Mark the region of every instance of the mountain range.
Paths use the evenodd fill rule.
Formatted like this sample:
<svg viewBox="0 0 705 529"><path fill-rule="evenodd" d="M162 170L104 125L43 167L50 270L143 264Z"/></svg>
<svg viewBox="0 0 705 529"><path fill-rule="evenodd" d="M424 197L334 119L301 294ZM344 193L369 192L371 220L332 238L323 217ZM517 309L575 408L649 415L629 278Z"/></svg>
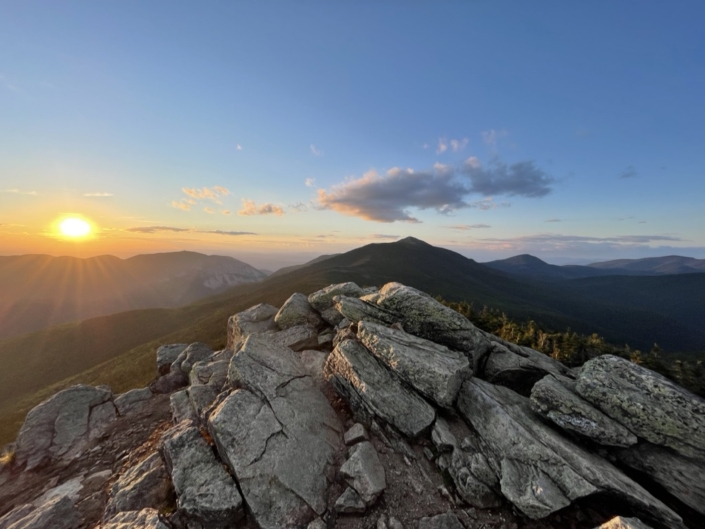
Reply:
<svg viewBox="0 0 705 529"><path fill-rule="evenodd" d="M0 256L0 337L7 338L53 325L140 308L173 307L187 304L204 297L219 293L238 284L261 280L267 275L248 264L230 257L212 256L187 251L133 256L127 259L107 255L85 259L44 255Z"/></svg>

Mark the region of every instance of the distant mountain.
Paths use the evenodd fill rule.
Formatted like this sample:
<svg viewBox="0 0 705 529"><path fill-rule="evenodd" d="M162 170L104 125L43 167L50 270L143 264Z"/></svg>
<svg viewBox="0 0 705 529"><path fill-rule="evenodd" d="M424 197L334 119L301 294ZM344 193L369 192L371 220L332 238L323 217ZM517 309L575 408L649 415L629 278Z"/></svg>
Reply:
<svg viewBox="0 0 705 529"><path fill-rule="evenodd" d="M260 280L266 277L264 273L245 263L231 257L209 256L193 252L175 252L134 256L125 260L112 256L102 256L84 259L43 255L0 256L0 336L6 338L57 324L129 310L141 308L175 307L218 293L238 284Z"/></svg>
<svg viewBox="0 0 705 529"><path fill-rule="evenodd" d="M312 260L302 264L298 265L294 265L281 268L274 272L269 274L271 276L280 276L313 264L315 264L341 254L333 254L329 255L322 255Z"/></svg>
<svg viewBox="0 0 705 529"><path fill-rule="evenodd" d="M523 254L506 259L483 263L485 266L511 274L542 280L559 280L618 275L644 276L651 275L668 275L692 273L705 273L705 261L687 257L673 256L638 259L628 259L594 263L585 266L573 265L558 266L549 264L536 257L527 254Z"/></svg>
<svg viewBox="0 0 705 529"><path fill-rule="evenodd" d="M662 275L671 274L705 273L705 259L698 259L680 256L665 256L661 257L636 259L625 259L593 263L588 266L596 269L614 271L626 271L636 273L646 273Z"/></svg>

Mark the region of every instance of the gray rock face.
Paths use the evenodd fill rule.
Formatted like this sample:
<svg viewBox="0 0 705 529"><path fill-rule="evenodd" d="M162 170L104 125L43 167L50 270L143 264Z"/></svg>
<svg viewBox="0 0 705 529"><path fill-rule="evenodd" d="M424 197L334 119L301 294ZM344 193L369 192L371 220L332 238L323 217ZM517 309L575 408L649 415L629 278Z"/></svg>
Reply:
<svg viewBox="0 0 705 529"><path fill-rule="evenodd" d="M494 384L508 387L524 396L528 396L534 384L548 374L559 376L569 376L569 369L546 355L532 349L507 342L489 333L485 333L492 345L486 357L477 366L476 376Z"/></svg>
<svg viewBox="0 0 705 529"><path fill-rule="evenodd" d="M351 446L355 444L360 442L369 440L369 437L365 428L361 423L355 423L349 430L345 432L344 437L344 441L347 446Z"/></svg>
<svg viewBox="0 0 705 529"><path fill-rule="evenodd" d="M467 358L463 354L405 332L374 323L362 321L358 327L358 338L369 351L408 384L440 406L449 408L453 406L462 382L472 375Z"/></svg>
<svg viewBox="0 0 705 529"><path fill-rule="evenodd" d="M189 345L185 350L181 352L179 356L171 366L171 372L180 371L184 373L188 376L193 366L198 362L210 360L213 356L214 352L208 345L197 342Z"/></svg>
<svg viewBox="0 0 705 529"><path fill-rule="evenodd" d="M307 349L314 349L318 347L318 336L316 330L306 325L299 325L274 333L268 334L267 339L273 344L290 348L295 351L301 351Z"/></svg>
<svg viewBox="0 0 705 529"><path fill-rule="evenodd" d="M157 369L160 375L166 375L170 370L171 365L188 346L188 344L170 344L159 347L156 354L157 358Z"/></svg>
<svg viewBox="0 0 705 529"><path fill-rule="evenodd" d="M338 513L347 514L364 513L367 507L365 502L355 490L348 486L335 503L334 508Z"/></svg>
<svg viewBox="0 0 705 529"><path fill-rule="evenodd" d="M295 293L285 302L275 316L274 320L280 328L284 330L299 325L307 325L315 328L321 324L322 320L318 313L312 308L308 300L308 297L300 293Z"/></svg>
<svg viewBox="0 0 705 529"><path fill-rule="evenodd" d="M328 477L332 472L336 454L342 449L342 427L337 416L300 361L297 354L271 340L273 335L250 335L231 362L230 378L239 389L230 394L210 414L208 428L222 458L236 476L256 523L262 528L291 528L304 525L325 512L328 505Z"/></svg>
<svg viewBox="0 0 705 529"><path fill-rule="evenodd" d="M179 370L170 371L169 373L160 377L149 386L151 391L156 394L166 394L171 393L187 385L189 380L188 376L179 369Z"/></svg>
<svg viewBox="0 0 705 529"><path fill-rule="evenodd" d="M333 307L333 298L336 296L343 296L358 297L364 294L359 286L352 282L331 285L309 295L308 300L312 307L318 311L322 312Z"/></svg>
<svg viewBox="0 0 705 529"><path fill-rule="evenodd" d="M489 350L490 343L483 333L464 317L455 311L445 306L426 294L410 287L397 283L388 283L381 288L377 302L377 306L396 315L406 332L432 341L472 356L474 360L481 357Z"/></svg>
<svg viewBox="0 0 705 529"><path fill-rule="evenodd" d="M597 443L609 446L627 447L637 443L637 437L620 424L605 415L568 388L574 387L574 382L564 377L558 378L553 375L548 375L535 384L531 392L531 406L534 411L547 418L565 430L579 434Z"/></svg>
<svg viewBox="0 0 705 529"><path fill-rule="evenodd" d="M329 356L325 368L326 376L336 389L348 402L353 409L371 418L378 417L391 424L407 436L415 437L431 426L435 418L435 411L429 404L416 394L409 390L363 346L354 340L346 340L339 344Z"/></svg>
<svg viewBox="0 0 705 529"><path fill-rule="evenodd" d="M334 299L335 307L339 313L351 322L356 323L362 321L366 321L390 325L398 321L397 315L384 310L369 302L364 301L358 298L345 296L336 296Z"/></svg>
<svg viewBox="0 0 705 529"><path fill-rule="evenodd" d="M323 380L323 372L328 353L315 350L302 350L300 357L301 362L308 374L318 381Z"/></svg>
<svg viewBox="0 0 705 529"><path fill-rule="evenodd" d="M30 505L23 505L11 511L0 519L0 527L4 529L72 529L80 525L81 517L72 500L66 496L52 498L38 506Z"/></svg>
<svg viewBox="0 0 705 529"><path fill-rule="evenodd" d="M219 392L227 380L227 377L230 359L224 359L215 361L205 361L197 362L193 367L189 376L191 386L202 385L207 385L212 387Z"/></svg>
<svg viewBox="0 0 705 529"><path fill-rule="evenodd" d="M20 464L26 463L26 469L32 469L49 460L70 458L78 454L89 441L102 435L108 423L117 417L110 390L103 387L96 387L77 385L57 393L31 410L28 414L17 438L16 461Z"/></svg>
<svg viewBox="0 0 705 529"><path fill-rule="evenodd" d="M161 521L158 512L153 509L143 509L138 511L121 512L102 525L102 529L169 529L167 525Z"/></svg>
<svg viewBox="0 0 705 529"><path fill-rule="evenodd" d="M190 387L186 390L192 407L197 417L201 417L202 413L212 405L218 395L218 390L211 386L207 385L197 385Z"/></svg>
<svg viewBox="0 0 705 529"><path fill-rule="evenodd" d="M682 456L672 450L645 442L633 447L618 452L618 459L625 464L648 475L674 496L698 512L705 515L705 472L705 464Z"/></svg>
<svg viewBox="0 0 705 529"><path fill-rule="evenodd" d="M616 517L612 519L595 528L596 529L652 529L651 527L645 524L638 519L634 518Z"/></svg>
<svg viewBox="0 0 705 529"><path fill-rule="evenodd" d="M233 350L236 344L251 334L267 332L268 331L276 331L278 328L274 320L278 310L277 308L267 304L259 304L251 308L230 317L228 321L227 344L228 349Z"/></svg>
<svg viewBox="0 0 705 529"><path fill-rule="evenodd" d="M198 429L185 422L164 433L160 449L166 462L177 497L177 507L186 519L213 529L224 529L230 527L244 517L243 502L234 482L230 476L216 459L210 447L201 435Z"/></svg>
<svg viewBox="0 0 705 529"><path fill-rule="evenodd" d="M341 474L346 478L347 482L360 496L367 505L372 505L386 487L386 482L385 471L379 459L377 452L369 441L364 441L354 446L347 461L343 464L340 470Z"/></svg>
<svg viewBox="0 0 705 529"><path fill-rule="evenodd" d="M432 517L422 518L419 522L418 529L465 529L455 514L448 512Z"/></svg>
<svg viewBox="0 0 705 529"><path fill-rule="evenodd" d="M134 389L115 397L114 402L117 412L121 417L138 411L143 408L146 403L153 395L149 388L142 388L138 389Z"/></svg>
<svg viewBox="0 0 705 529"><path fill-rule="evenodd" d="M576 382L576 390L578 394L634 433L652 443L672 448L684 456L705 461L705 401L656 373L616 356L606 355L592 359L583 365Z"/></svg>
<svg viewBox="0 0 705 529"><path fill-rule="evenodd" d="M344 319L344 318L337 309L336 307L331 307L320 312L321 318L326 322L332 326L335 327L341 323Z"/></svg>
<svg viewBox="0 0 705 529"><path fill-rule="evenodd" d="M464 382L458 401L459 410L476 431L482 443L482 452L498 478L502 494L526 515L534 519L541 518L566 506L576 499L600 492L604 492L630 504L637 510L659 520L668 527L684 528L679 516L606 461L574 444L535 418L527 399L506 388L495 386L477 379Z"/></svg>
<svg viewBox="0 0 705 529"><path fill-rule="evenodd" d="M181 390L172 394L170 398L170 405L173 421L176 424L186 420L192 421L198 418L192 405L187 390Z"/></svg>
<svg viewBox="0 0 705 529"><path fill-rule="evenodd" d="M154 453L126 472L113 484L104 517L108 519L120 512L137 511L148 508L158 509L166 504L172 492L170 479L162 460L158 453Z"/></svg>
<svg viewBox="0 0 705 529"><path fill-rule="evenodd" d="M452 452L458 445L458 441L452 433L446 420L441 417L437 417L432 430L432 441L439 452Z"/></svg>

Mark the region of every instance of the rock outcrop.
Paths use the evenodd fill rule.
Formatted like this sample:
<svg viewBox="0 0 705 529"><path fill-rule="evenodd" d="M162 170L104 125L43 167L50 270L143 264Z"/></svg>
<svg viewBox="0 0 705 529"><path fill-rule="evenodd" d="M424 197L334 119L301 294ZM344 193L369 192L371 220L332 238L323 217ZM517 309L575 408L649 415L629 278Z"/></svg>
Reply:
<svg viewBox="0 0 705 529"><path fill-rule="evenodd" d="M21 505L0 519L0 527L8 529L72 529L81 523L81 518L71 499L66 496L59 496L48 500L38 506L30 505Z"/></svg>
<svg viewBox="0 0 705 529"><path fill-rule="evenodd" d="M274 319L278 312L278 308L263 303L252 307L229 318L227 328L227 348L233 350L238 342L244 339L251 334L260 333L277 330L278 327Z"/></svg>
<svg viewBox="0 0 705 529"><path fill-rule="evenodd" d="M285 302L275 316L274 320L280 329L284 330L299 325L307 325L315 328L322 324L321 316L314 310L309 302L308 297L300 293L295 293Z"/></svg>
<svg viewBox="0 0 705 529"><path fill-rule="evenodd" d="M139 511L149 508L158 509L166 506L172 493L170 477L159 454L155 452L122 475L111 487L110 498L105 510L105 516L110 519L120 512Z"/></svg>

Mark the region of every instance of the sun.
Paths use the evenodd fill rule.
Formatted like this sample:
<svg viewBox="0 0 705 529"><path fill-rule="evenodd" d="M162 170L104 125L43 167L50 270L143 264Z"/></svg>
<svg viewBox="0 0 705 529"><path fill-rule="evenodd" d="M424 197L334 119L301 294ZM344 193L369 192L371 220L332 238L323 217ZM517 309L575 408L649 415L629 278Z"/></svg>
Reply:
<svg viewBox="0 0 705 529"><path fill-rule="evenodd" d="M75 217L68 217L59 222L58 228L61 234L66 237L73 238L82 238L88 236L92 230L91 224L85 220Z"/></svg>

